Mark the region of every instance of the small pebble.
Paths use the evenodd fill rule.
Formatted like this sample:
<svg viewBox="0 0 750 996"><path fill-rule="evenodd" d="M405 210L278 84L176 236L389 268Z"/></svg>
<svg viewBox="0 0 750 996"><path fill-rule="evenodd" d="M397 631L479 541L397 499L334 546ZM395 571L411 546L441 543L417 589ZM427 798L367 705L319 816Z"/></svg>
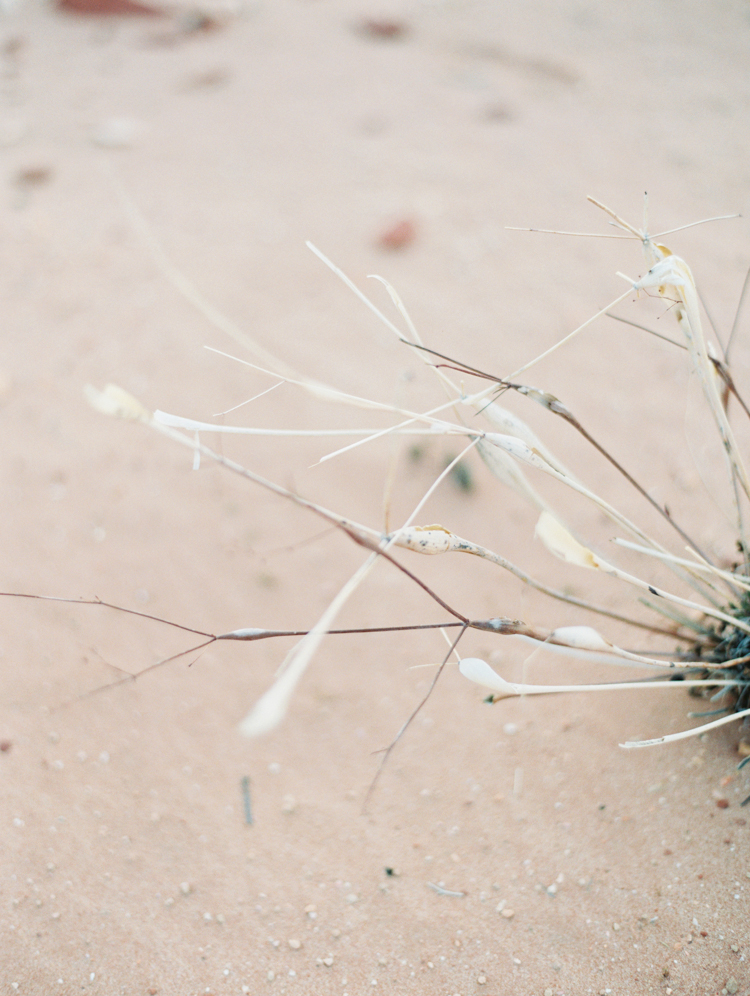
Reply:
<svg viewBox="0 0 750 996"><path fill-rule="evenodd" d="M407 33L408 28L405 22L396 20L373 18L362 21L359 26L359 31L363 34L373 38L391 40L403 37Z"/></svg>
<svg viewBox="0 0 750 996"><path fill-rule="evenodd" d="M513 918L515 914L513 909L506 908L501 911L501 917L509 920Z"/></svg>
<svg viewBox="0 0 750 996"><path fill-rule="evenodd" d="M726 991L732 996L737 992L739 988L739 983L733 978L729 978L726 983Z"/></svg>
<svg viewBox="0 0 750 996"><path fill-rule="evenodd" d="M376 241L380 248L393 251L404 249L413 243L416 237L416 227L413 221L409 219L404 219L382 232Z"/></svg>
<svg viewBox="0 0 750 996"><path fill-rule="evenodd" d="M282 806L281 808L283 813L288 815L294 813L297 807L297 802L294 796L290 794L288 794L283 797Z"/></svg>
<svg viewBox="0 0 750 996"><path fill-rule="evenodd" d="M302 942L297 939L289 939L288 942L290 948L294 950L299 950L302 946Z"/></svg>
<svg viewBox="0 0 750 996"><path fill-rule="evenodd" d="M478 985L485 985L487 981L486 977L482 975L479 975L476 980Z"/></svg>

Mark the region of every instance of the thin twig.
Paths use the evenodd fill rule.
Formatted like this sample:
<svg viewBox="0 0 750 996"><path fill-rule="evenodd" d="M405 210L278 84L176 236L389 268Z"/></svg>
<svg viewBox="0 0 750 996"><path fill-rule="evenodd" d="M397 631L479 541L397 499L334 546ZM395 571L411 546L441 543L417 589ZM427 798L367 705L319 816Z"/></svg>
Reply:
<svg viewBox="0 0 750 996"><path fill-rule="evenodd" d="M406 720L389 746L377 753L382 753L381 761L369 787L363 804L362 813L366 814L369 802L385 766L393 750L407 729L429 699L451 655L468 627L464 625L450 647L438 669L425 695Z"/></svg>

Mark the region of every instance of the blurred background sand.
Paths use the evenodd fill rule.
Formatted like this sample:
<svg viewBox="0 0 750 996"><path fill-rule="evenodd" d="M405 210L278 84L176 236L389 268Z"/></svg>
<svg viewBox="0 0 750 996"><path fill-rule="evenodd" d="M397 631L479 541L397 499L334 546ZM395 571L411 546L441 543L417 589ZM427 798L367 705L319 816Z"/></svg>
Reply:
<svg viewBox="0 0 750 996"><path fill-rule="evenodd" d="M269 387L273 379L204 349L205 345L248 356L175 289L125 205L135 205L154 241L199 292L267 350L340 389L413 408L441 402L434 380L304 246L311 239L390 313L386 292L365 276L379 272L396 286L429 346L506 375L623 291L614 271L644 272L638 244L507 232L505 225L611 232L585 196L591 193L640 226L648 190L652 231L737 211L744 217L685 231L667 243L690 262L719 329L729 330L750 255L750 9L746 2L349 2L297 0L169 10L163 17L92 15L30 1L5 5L0 26L0 200L3 590L103 599L216 633L243 626L307 628L362 559L361 552L308 516L206 463L194 473L190 454L139 427L103 419L84 404L83 385L116 381L151 407L206 421ZM291 641L212 649L90 698L84 693L189 646L180 632L97 608L2 599L0 980L6 993L310 993L541 994L750 993L747 776L736 775L738 727L655 751L622 752L619 741L683 729L691 702L684 694L481 704L481 691L449 671L387 765L364 817L361 809L379 757L426 690L433 672L408 668L440 659L446 646L437 635L330 637L310 670L281 729L259 742L240 739L236 725L270 682ZM595 326L535 370L531 382L560 396L717 557L733 554L722 496L707 492L722 473L681 356L637 331L612 322ZM335 443L223 437L223 453L333 509L380 528L389 462L398 459L390 520L402 520L455 450L436 439L412 456L385 440L320 467L314 465ZM446 484L424 513L543 575L623 609L630 593L561 568L533 540L534 515L472 459L472 492ZM475 616L506 615L549 626L579 621L487 565L413 560L445 598ZM340 618L345 626L437 621L445 617L408 581L382 565ZM225 420L290 428L380 424L370 414L326 406L285 385ZM643 505L567 428L515 404L587 481L653 527ZM550 664L523 668L525 654L476 633L463 646L518 676L550 678ZM733 349L737 380L748 368L748 317ZM597 516L571 502L571 521L607 537ZM250 778L253 824L246 824L241 779Z"/></svg>

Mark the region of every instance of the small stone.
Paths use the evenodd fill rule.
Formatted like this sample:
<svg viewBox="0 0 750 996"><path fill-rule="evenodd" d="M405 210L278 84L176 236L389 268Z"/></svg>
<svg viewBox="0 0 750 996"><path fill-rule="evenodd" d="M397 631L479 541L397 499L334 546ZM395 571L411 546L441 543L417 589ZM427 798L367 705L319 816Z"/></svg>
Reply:
<svg viewBox="0 0 750 996"><path fill-rule="evenodd" d="M486 977L482 975L479 975L476 980L478 985L484 985L488 982L487 981Z"/></svg>
<svg viewBox="0 0 750 996"><path fill-rule="evenodd" d="M729 807L730 804L728 799L724 798L720 798L716 800L716 806L721 809L725 809Z"/></svg>
<svg viewBox="0 0 750 996"><path fill-rule="evenodd" d="M288 942L290 948L294 950L299 950L302 946L302 942L297 939L289 939Z"/></svg>
<svg viewBox="0 0 750 996"><path fill-rule="evenodd" d="M509 920L513 918L515 914L513 909L506 908L501 911L501 917Z"/></svg>
<svg viewBox="0 0 750 996"><path fill-rule="evenodd" d="M287 794L283 797L281 809L283 813L288 815L294 813L297 807L297 802L294 796L290 794Z"/></svg>
<svg viewBox="0 0 750 996"><path fill-rule="evenodd" d="M346 903L353 904L359 901L359 897L356 893L351 893L346 896Z"/></svg>
<svg viewBox="0 0 750 996"><path fill-rule="evenodd" d="M417 229L413 220L404 218L386 229L381 233L377 240L377 244L380 248L392 251L405 249L413 243L416 237Z"/></svg>
<svg viewBox="0 0 750 996"><path fill-rule="evenodd" d="M334 964L334 960L333 956L328 955L326 958L322 959L322 964L326 966L326 967L330 967Z"/></svg>
<svg viewBox="0 0 750 996"><path fill-rule="evenodd" d="M737 992L739 988L739 984L733 977L727 980L725 987L727 992L732 996Z"/></svg>
<svg viewBox="0 0 750 996"><path fill-rule="evenodd" d="M553 996L553 990L549 988L546 988L544 992L544 996Z"/></svg>
<svg viewBox="0 0 750 996"><path fill-rule="evenodd" d="M267 974L267 980L270 982L274 980L275 978L275 973L271 970L269 970Z"/></svg>
<svg viewBox="0 0 750 996"><path fill-rule="evenodd" d="M180 890L183 895L187 895L191 893L192 889L190 883L186 882L182 882L180 885Z"/></svg>

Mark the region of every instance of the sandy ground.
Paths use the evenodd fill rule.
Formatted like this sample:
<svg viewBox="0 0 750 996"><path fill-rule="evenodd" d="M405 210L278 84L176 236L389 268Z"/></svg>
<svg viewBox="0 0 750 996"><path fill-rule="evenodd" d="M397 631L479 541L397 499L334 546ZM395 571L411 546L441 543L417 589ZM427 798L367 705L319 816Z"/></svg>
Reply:
<svg viewBox="0 0 750 996"><path fill-rule="evenodd" d="M505 225L611 232L585 196L592 193L638 225L647 189L654 230L734 211L746 216L673 235L669 244L692 263L718 327L728 331L750 256L750 8L744 0L382 3L282 0L154 17L89 17L25 0L5 5L0 28L2 371L3 590L102 599L214 633L245 626L304 629L313 623L365 554L306 513L204 461L141 426L104 419L84 404L83 385L116 381L151 407L206 421L268 388L274 379L203 348L251 356L171 284L164 259L255 341L293 366L352 393L425 410L444 398L433 378L304 246L310 238L395 317L385 292L365 276L380 272L397 287L429 345L503 375L537 354L623 291L615 272L643 273L639 245L506 232ZM379 756L426 690L446 644L438 634L329 637L275 734L249 742L236 729L294 641L217 646L90 697L86 693L192 645L190 634L99 608L1 598L0 992L52 994L414 993L510 996L750 993L750 859L747 773L736 774L738 725L660 749L624 752L618 743L689 727L686 694L584 696L482 704L482 692L451 669L394 752L362 814ZM563 398L714 556L731 557L731 532L714 489L723 472L681 355L613 321L590 328L528 378ZM389 521L402 522L456 447L432 438L409 457L409 444L383 440L316 467L338 441L224 437L218 446L257 472L380 529L389 468L395 467ZM633 593L559 565L533 539L534 513L471 458L472 491L445 484L422 514L507 555L550 582L629 611ZM538 596L486 563L404 557L444 598L475 618L502 614L549 627L592 619ZM339 618L343 626L443 621L447 616L403 575L381 563ZM223 419L228 423L295 428L385 425L381 416L324 404L287 385ZM636 495L566 427L518 399L511 402L584 478L662 537L662 526ZM518 678L582 681L584 671L557 658L524 664L528 649L478 632L461 645ZM604 542L613 534L599 515L551 490L576 526ZM746 382L750 336L747 312L733 350L735 377ZM243 779L248 779L252 824L246 820ZM610 636L640 644L608 623Z"/></svg>

